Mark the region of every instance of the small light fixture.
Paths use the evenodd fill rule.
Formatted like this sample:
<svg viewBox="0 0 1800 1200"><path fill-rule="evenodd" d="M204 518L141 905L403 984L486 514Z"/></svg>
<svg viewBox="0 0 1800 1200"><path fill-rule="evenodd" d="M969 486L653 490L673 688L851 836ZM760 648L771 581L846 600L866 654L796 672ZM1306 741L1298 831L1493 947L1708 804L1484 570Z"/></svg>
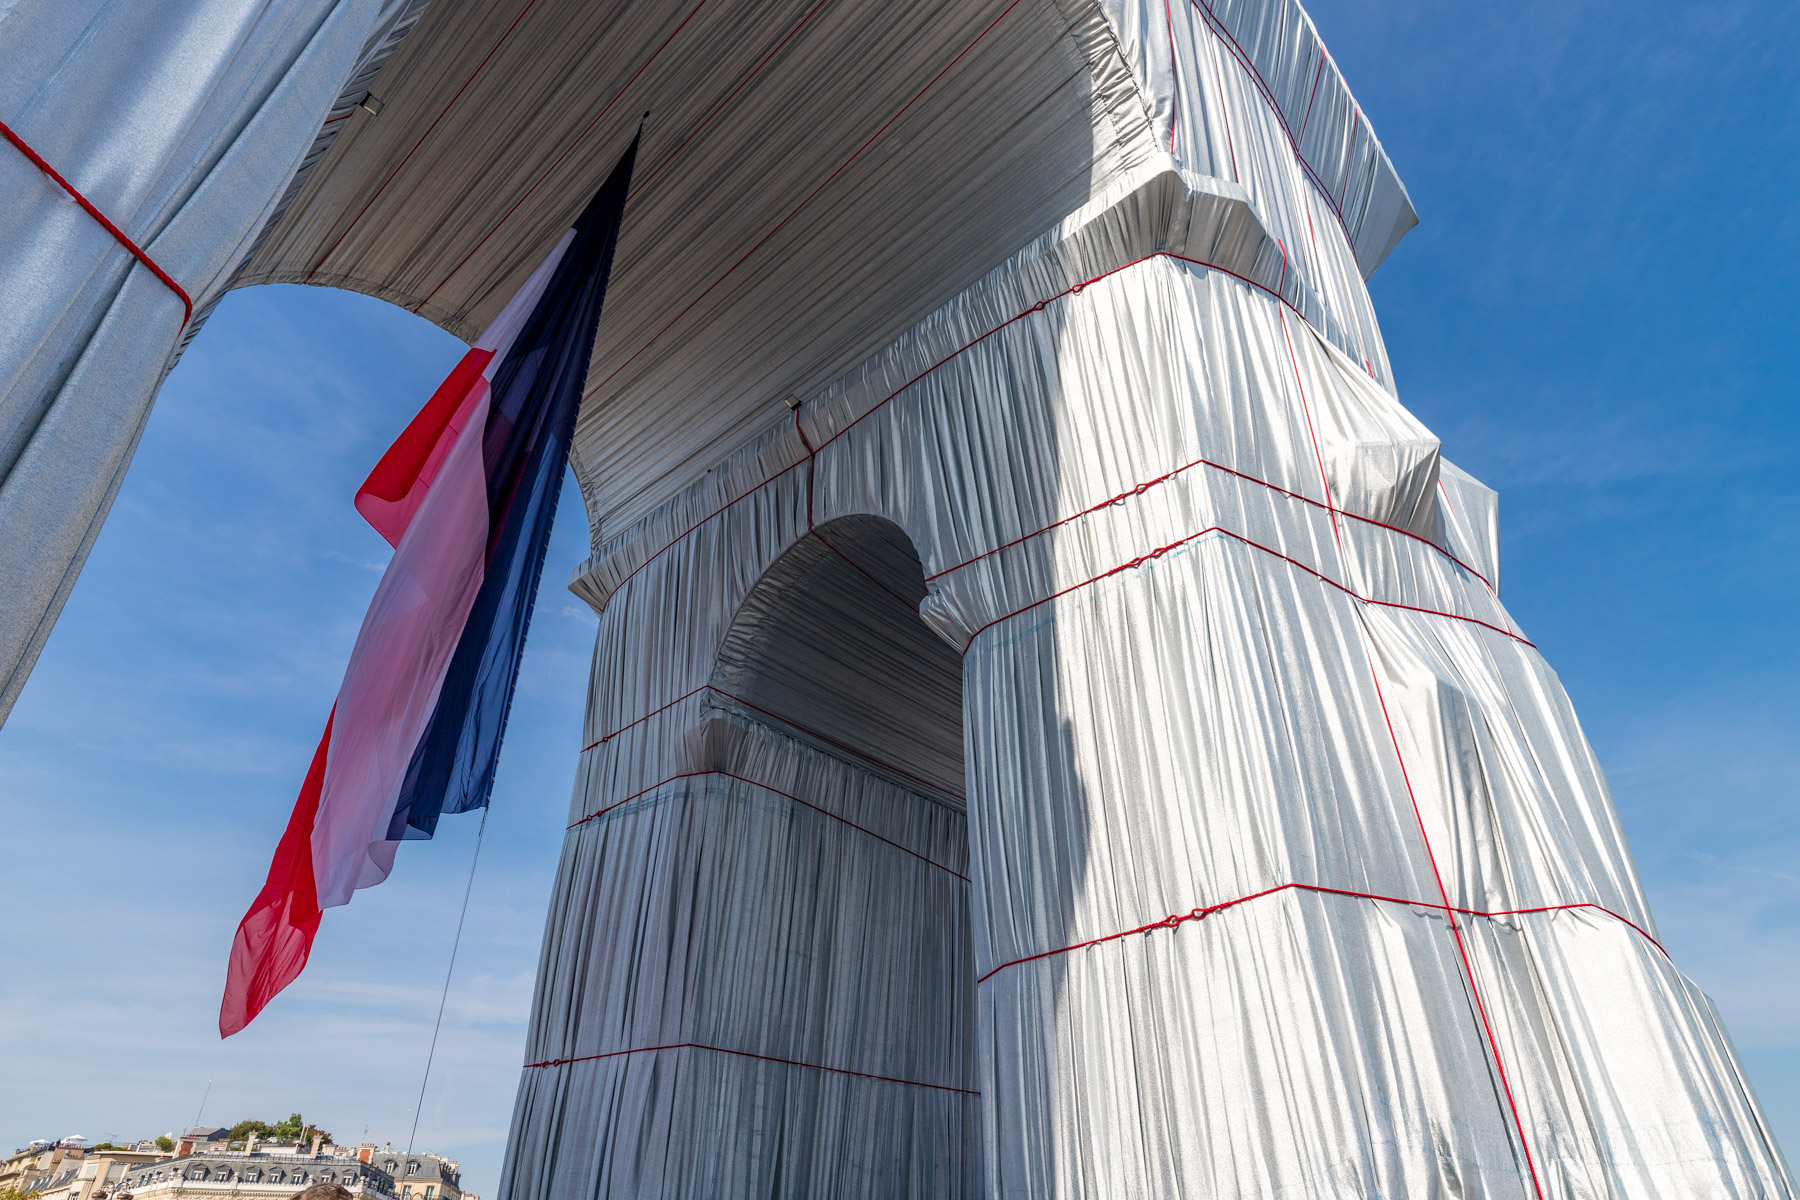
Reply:
<svg viewBox="0 0 1800 1200"><path fill-rule="evenodd" d="M371 91L367 91L357 103L359 107L365 110L372 116L378 115L382 109L384 102Z"/></svg>
<svg viewBox="0 0 1800 1200"><path fill-rule="evenodd" d="M796 410L801 406L803 402L796 394L790 393L784 399L785 405L791 410Z"/></svg>

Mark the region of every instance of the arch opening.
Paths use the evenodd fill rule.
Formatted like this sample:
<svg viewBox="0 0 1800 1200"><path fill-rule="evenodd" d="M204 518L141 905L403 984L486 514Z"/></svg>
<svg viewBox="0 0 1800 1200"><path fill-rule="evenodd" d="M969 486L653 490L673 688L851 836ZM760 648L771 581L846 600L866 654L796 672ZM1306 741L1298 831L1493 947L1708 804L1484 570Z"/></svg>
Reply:
<svg viewBox="0 0 1800 1200"><path fill-rule="evenodd" d="M903 529L878 517L854 516L827 523L792 544L751 588L721 643L712 677L713 703L730 715L707 723L709 744L747 803L764 804L786 830L784 851L810 860L787 871L757 869L732 918L741 947L779 952L788 980L804 979L805 1004L773 1005L754 995L717 997L752 1026L758 1043L792 1048L781 1057L828 1067L792 1073L778 1138L808 1148L799 1194L821 1194L856 1178L861 1194L934 1199L981 1195L984 1180L963 746L961 654L928 628L918 613L927 591L919 558ZM753 976L729 957L719 962L712 984L736 993L732 978Z"/></svg>
<svg viewBox="0 0 1800 1200"><path fill-rule="evenodd" d="M859 515L828 522L799 540L771 566L747 596L721 646L711 684L723 695L742 703L751 718L774 722L785 732L933 801L964 808L961 654L928 628L917 612L927 590L919 557L902 528L881 518Z"/></svg>

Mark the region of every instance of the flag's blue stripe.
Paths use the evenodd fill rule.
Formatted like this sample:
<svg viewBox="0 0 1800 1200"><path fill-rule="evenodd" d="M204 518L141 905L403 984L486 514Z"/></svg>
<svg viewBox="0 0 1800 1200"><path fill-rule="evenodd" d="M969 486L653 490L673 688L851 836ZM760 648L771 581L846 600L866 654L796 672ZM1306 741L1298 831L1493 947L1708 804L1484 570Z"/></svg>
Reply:
<svg viewBox="0 0 1800 1200"><path fill-rule="evenodd" d="M636 149L635 141L576 224L577 235L493 379L483 446L490 507L490 541L485 576L450 664L434 713L411 759L387 838L430 838L441 814L462 812L488 803L595 337Z"/></svg>

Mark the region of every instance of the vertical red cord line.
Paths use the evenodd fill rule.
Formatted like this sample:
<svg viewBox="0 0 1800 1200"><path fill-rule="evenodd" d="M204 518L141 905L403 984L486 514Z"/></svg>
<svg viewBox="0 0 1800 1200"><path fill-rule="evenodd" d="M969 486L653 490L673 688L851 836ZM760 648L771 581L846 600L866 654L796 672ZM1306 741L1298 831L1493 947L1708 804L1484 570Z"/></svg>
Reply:
<svg viewBox="0 0 1800 1200"><path fill-rule="evenodd" d="M1504 1065L1457 918L1458 910L1451 905L1402 753L1381 686L1372 648L1368 652L1372 680L1406 789L1459 955L1513 1123L1517 1132L1534 1191L1539 1200L1543 1200L1543 1192L1516 1101Z"/></svg>
<svg viewBox="0 0 1800 1200"><path fill-rule="evenodd" d="M1318 88L1322 75L1322 71L1326 56L1322 43L1319 47L1319 61L1302 124L1295 138L1297 144L1303 142L1305 132L1308 124Z"/></svg>
<svg viewBox="0 0 1800 1200"><path fill-rule="evenodd" d="M41 156L7 124L0 122L0 133L44 174L62 189L91 217L180 299L184 306L184 315L180 328L184 329L193 316L193 303L188 293L134 241Z"/></svg>
<svg viewBox="0 0 1800 1200"><path fill-rule="evenodd" d="M1365 648L1378 701L1427 856L1456 945L1469 987L1519 1141L1537 1199L1543 1200L1542 1189L1516 1102L1457 919L1457 914L1450 902L1396 733L1380 682L1372 644L1365 642ZM1334 534L1337 529L1336 515L1322 461L1322 453L1307 403L1285 314L1280 313L1284 334L1300 393L1308 430L1326 491L1326 505L1333 514ZM1371 637L1364 627L1364 638ZM1342 549L1340 538L1339 547L1341 561Z"/></svg>

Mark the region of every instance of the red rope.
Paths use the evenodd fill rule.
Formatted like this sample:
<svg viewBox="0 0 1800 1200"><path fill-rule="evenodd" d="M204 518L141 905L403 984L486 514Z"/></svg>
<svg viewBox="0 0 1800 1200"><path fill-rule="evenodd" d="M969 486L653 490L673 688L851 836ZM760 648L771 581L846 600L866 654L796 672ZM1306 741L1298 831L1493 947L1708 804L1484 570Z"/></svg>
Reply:
<svg viewBox="0 0 1800 1200"><path fill-rule="evenodd" d="M1284 340L1296 382L1306 427L1315 455L1315 459L1321 478L1322 487L1341 561L1343 556L1343 550L1337 512L1331 493L1328 475L1322 460L1322 454L1300 372L1284 310L1280 314Z"/></svg>
<svg viewBox="0 0 1800 1200"><path fill-rule="evenodd" d="M1220 69L1215 71L1215 82L1220 100L1220 116L1225 128L1233 182L1240 182L1239 173L1235 157L1235 148L1228 105L1223 90L1223 73Z"/></svg>
<svg viewBox="0 0 1800 1200"><path fill-rule="evenodd" d="M1508 1080L1498 1042L1493 1031L1459 924L1452 914L1449 923L1481 1024L1492 1055L1496 1072L1518 1135L1535 1193L1542 1200L1543 1193L1517 1104ZM1408 797L1412 806L1431 869L1442 899L1442 910L1453 913L1426 826L1423 819L1385 699L1372 652L1368 656L1372 679Z"/></svg>
<svg viewBox="0 0 1800 1200"><path fill-rule="evenodd" d="M180 328L184 329L193 316L193 303L187 292L135 242L56 170L9 126L0 121L0 134L72 198L89 215L180 299L184 306L184 315Z"/></svg>
<svg viewBox="0 0 1800 1200"><path fill-rule="evenodd" d="M1449 551L1416 533L1346 510L1334 510L1320 501L1207 459L1196 459L1068 516L926 577L928 583L1067 524L1146 493L1151 489L1196 467L1205 467L1260 486L1308 505L1399 534L1423 544L1486 585L1486 578Z"/></svg>
<svg viewBox="0 0 1800 1200"><path fill-rule="evenodd" d="M1310 116L1322 76L1322 70L1327 58L1322 43L1319 48L1319 60L1302 124L1294 141L1297 150L1303 140L1306 129L1310 120Z"/></svg>
<svg viewBox="0 0 1800 1200"><path fill-rule="evenodd" d="M1176 148L1177 117L1180 94L1180 78L1177 66L1176 42L1172 20L1171 0L1165 0L1165 17L1170 43L1170 62L1172 86L1170 120L1169 153L1173 155Z"/></svg>
<svg viewBox="0 0 1800 1200"><path fill-rule="evenodd" d="M525 1064L524 1069L551 1068L573 1063L601 1060L628 1055L669 1050L694 1049L730 1054L778 1064L828 1072L877 1081L978 1096L981 1092L950 1086L877 1075L692 1042L638 1048L576 1057L551 1059Z"/></svg>
<svg viewBox="0 0 1800 1200"><path fill-rule="evenodd" d="M1243 896L1160 919L1134 928L1011 960L994 967L977 979L978 986L1002 971L1019 965L1166 928L1173 929L1187 922L1203 920L1210 916L1265 897L1288 891L1300 891L1397 904L1460 915L1491 919L1579 909L1592 909L1614 918L1637 932L1667 958L1667 952L1659 942L1634 922L1597 903L1582 902L1509 910L1475 910L1411 899L1303 883L1285 883Z"/></svg>
<svg viewBox="0 0 1800 1200"><path fill-rule="evenodd" d="M681 702L710 689L710 685L701 685L621 727L582 747L581 754L606 743L626 731L649 720Z"/></svg>
<svg viewBox="0 0 1800 1200"><path fill-rule="evenodd" d="M920 371L814 449L807 439L796 412L796 426L809 454L744 491L687 528L651 554L613 587L612 594L703 525L787 474L812 461L819 453L931 374L1020 321L1043 311L1049 304L1083 292L1088 286L1155 258L1165 258L1221 272L1270 296L1311 326L1311 322L1282 295L1264 284L1217 264L1164 251L1157 251L1100 273L1068 287L1005 320ZM1429 546L1477 578L1485 579L1454 555L1419 535L1358 514L1337 509L1255 477L1203 459L1187 465L1205 465L1346 517L1391 530ZM1148 483L1034 532L928 577L926 582L1106 506L1188 468L1183 467Z"/></svg>
<svg viewBox="0 0 1800 1200"><path fill-rule="evenodd" d="M1219 534L1288 563L1362 603L1431 615L1470 623L1500 634L1534 649L1535 645L1520 635L1474 617L1364 596L1305 563L1220 526L1212 526L1150 551L1090 578L1068 586L990 621L976 629L962 648L965 655L977 636L994 626L1087 586L1154 561L1173 551L1210 534Z"/></svg>
<svg viewBox="0 0 1800 1200"><path fill-rule="evenodd" d="M566 826L566 830L573 830L671 783L684 779L709 776L719 776L732 779L778 795L807 808L811 809L968 883L969 877L961 873L859 824L782 789L721 769L710 769L677 774L585 816Z"/></svg>

